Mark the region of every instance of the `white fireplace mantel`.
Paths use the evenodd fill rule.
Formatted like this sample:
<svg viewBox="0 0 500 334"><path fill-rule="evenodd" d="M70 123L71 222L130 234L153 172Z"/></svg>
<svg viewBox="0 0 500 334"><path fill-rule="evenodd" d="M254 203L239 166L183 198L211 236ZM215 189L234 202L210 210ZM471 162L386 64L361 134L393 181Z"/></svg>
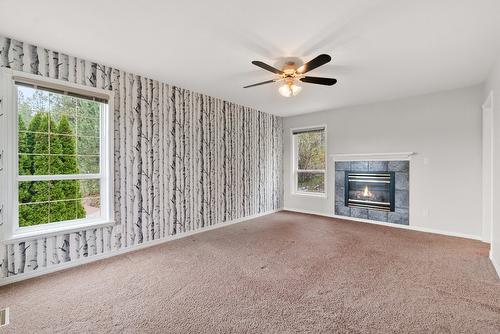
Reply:
<svg viewBox="0 0 500 334"><path fill-rule="evenodd" d="M365 153L343 154L334 154L328 155L335 161L353 161L362 160L377 161L400 160L410 160L411 156L415 155L417 152L397 152L393 153Z"/></svg>

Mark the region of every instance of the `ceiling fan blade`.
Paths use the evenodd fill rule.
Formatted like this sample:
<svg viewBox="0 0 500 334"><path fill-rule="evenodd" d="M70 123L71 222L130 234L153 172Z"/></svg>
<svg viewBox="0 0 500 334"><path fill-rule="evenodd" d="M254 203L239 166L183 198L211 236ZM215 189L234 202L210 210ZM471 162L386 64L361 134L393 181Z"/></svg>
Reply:
<svg viewBox="0 0 500 334"><path fill-rule="evenodd" d="M332 78L314 77L306 76L302 78L300 78L300 81L308 83L318 84L322 85L326 85L331 86L338 82L337 81L336 79Z"/></svg>
<svg viewBox="0 0 500 334"><path fill-rule="evenodd" d="M276 74L281 75L284 73L282 71L275 68L263 62L259 61L252 61L252 65L253 64L261 68Z"/></svg>
<svg viewBox="0 0 500 334"><path fill-rule="evenodd" d="M242 87L244 88L248 88L261 85L276 82L274 81L278 81L274 79L272 80L265 81L250 85Z"/></svg>
<svg viewBox="0 0 500 334"><path fill-rule="evenodd" d="M330 56L326 54L321 54L315 58L298 68L296 72L300 74L303 74L312 70L327 63L331 61L331 56Z"/></svg>

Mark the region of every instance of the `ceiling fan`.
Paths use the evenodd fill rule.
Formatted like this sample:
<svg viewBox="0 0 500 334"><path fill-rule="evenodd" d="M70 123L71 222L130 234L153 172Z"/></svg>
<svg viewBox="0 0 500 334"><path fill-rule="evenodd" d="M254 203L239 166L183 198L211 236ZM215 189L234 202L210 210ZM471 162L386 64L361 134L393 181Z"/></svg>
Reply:
<svg viewBox="0 0 500 334"><path fill-rule="evenodd" d="M335 84L337 80L333 78L315 77L305 76L306 73L331 61L331 56L325 54L321 54L310 61L297 68L296 62L289 62L285 64L282 70L277 69L261 61L252 61L252 64L278 75L278 78L261 82L243 87L244 88L248 88L270 83L279 82L283 81L285 83L279 88L279 92L282 96L287 97L296 96L301 92L302 88L296 84L298 80L302 82L316 84L331 86Z"/></svg>

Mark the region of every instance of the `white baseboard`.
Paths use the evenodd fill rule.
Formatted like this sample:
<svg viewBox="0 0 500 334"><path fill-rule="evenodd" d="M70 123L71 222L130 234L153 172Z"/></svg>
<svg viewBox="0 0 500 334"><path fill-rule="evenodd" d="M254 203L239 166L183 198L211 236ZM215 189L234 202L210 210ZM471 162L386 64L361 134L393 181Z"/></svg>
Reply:
<svg viewBox="0 0 500 334"><path fill-rule="evenodd" d="M282 209L278 209L244 217L230 221L221 223L182 233L164 238L117 250L71 261L54 266L49 268L45 268L11 276L0 279L0 286L6 285L55 272L108 258L119 255L140 250L162 244L171 241L183 238L208 231L228 226L277 212L282 211Z"/></svg>
<svg viewBox="0 0 500 334"><path fill-rule="evenodd" d="M311 211L298 209L288 208L285 207L283 210L302 213L323 216L327 217L360 222L379 225L385 226L416 231L431 233L464 238L482 241L481 236L472 235L460 233L444 231L430 228L414 226L396 224L377 221L359 218L319 213Z"/></svg>
<svg viewBox="0 0 500 334"><path fill-rule="evenodd" d="M493 255L493 253L491 249L490 248L489 257L492 263L494 268L495 268L498 278L500 278L500 265L496 260Z"/></svg>

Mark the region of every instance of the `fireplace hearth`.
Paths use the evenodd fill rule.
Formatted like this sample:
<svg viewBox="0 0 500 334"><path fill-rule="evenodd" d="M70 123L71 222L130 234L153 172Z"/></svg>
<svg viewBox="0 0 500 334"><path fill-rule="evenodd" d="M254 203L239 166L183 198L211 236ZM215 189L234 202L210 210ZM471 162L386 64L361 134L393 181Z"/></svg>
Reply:
<svg viewBox="0 0 500 334"><path fill-rule="evenodd" d="M345 172L345 205L352 208L362 208L389 212L393 212L395 208L395 172Z"/></svg>

